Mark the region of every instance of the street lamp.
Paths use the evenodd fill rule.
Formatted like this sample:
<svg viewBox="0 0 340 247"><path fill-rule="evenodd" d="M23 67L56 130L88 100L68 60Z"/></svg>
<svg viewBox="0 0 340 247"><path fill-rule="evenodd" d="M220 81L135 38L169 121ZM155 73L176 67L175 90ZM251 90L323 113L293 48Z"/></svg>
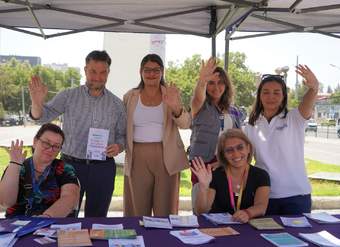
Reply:
<svg viewBox="0 0 340 247"><path fill-rule="evenodd" d="M284 67L279 67L275 69L275 72L280 75L283 74L284 78L284 80L287 84L287 73L289 70L289 66L282 66Z"/></svg>
<svg viewBox="0 0 340 247"><path fill-rule="evenodd" d="M340 67L336 65L332 64L328 64L331 66L339 70L340 70Z"/></svg>

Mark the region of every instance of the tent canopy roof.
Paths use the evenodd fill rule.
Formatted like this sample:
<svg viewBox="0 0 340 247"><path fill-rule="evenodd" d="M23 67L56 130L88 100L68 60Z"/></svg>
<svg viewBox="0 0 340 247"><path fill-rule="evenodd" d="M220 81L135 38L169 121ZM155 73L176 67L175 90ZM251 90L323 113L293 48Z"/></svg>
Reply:
<svg viewBox="0 0 340 247"><path fill-rule="evenodd" d="M211 38L226 28L231 33L235 31L258 32L267 32L271 34L293 32L314 32L337 37L340 32L340 7L339 0L211 0L114 0L17 0L1 0L0 5L0 27L6 28L48 38L85 31L125 32L144 33L192 34ZM60 30L53 34L45 34L45 29L56 29ZM26 28L38 28L39 32L30 31Z"/></svg>

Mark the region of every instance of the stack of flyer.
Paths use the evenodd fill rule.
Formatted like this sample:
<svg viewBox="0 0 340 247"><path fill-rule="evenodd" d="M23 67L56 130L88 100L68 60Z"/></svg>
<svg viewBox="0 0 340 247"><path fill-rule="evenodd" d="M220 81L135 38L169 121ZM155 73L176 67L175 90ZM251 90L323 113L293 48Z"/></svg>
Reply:
<svg viewBox="0 0 340 247"><path fill-rule="evenodd" d="M168 218L159 218L155 217L143 216L143 221L144 227L149 228L153 228L168 229L172 229L172 227Z"/></svg>
<svg viewBox="0 0 340 247"><path fill-rule="evenodd" d="M320 231L322 232L310 233L299 233L299 236L319 246L325 247L329 247L340 246L340 239L337 238L333 235L326 231Z"/></svg>
<svg viewBox="0 0 340 247"><path fill-rule="evenodd" d="M284 227L279 224L272 218L259 218L255 219L251 219L249 222L249 224L258 230L275 230L284 229Z"/></svg>
<svg viewBox="0 0 340 247"><path fill-rule="evenodd" d="M322 224L333 223L340 223L340 219L335 217L336 216L331 215L326 212L321 212L319 213L304 213L305 216L317 222L318 223Z"/></svg>
<svg viewBox="0 0 340 247"><path fill-rule="evenodd" d="M137 236L137 238L135 239L109 239L109 247L145 247L143 236Z"/></svg>
<svg viewBox="0 0 340 247"><path fill-rule="evenodd" d="M233 219L231 214L227 213L206 213L202 214L205 218L213 224L215 225L226 224L241 224L240 222L236 221Z"/></svg>
<svg viewBox="0 0 340 247"><path fill-rule="evenodd" d="M294 247L307 246L309 245L305 242L299 239L288 233L284 232L285 233L266 233L260 234L261 236L276 246L281 247Z"/></svg>
<svg viewBox="0 0 340 247"><path fill-rule="evenodd" d="M303 217L280 217L281 221L282 221L283 225L291 227L312 227L312 226L309 222L306 217L302 216Z"/></svg>
<svg viewBox="0 0 340 247"><path fill-rule="evenodd" d="M198 221L197 216L193 215L183 216L175 215L171 215L169 216L171 224L174 227L199 227L199 225Z"/></svg>
<svg viewBox="0 0 340 247"><path fill-rule="evenodd" d="M208 243L214 240L215 238L199 231L198 229L190 229L190 230L170 231L170 234L174 236L186 244L196 245Z"/></svg>

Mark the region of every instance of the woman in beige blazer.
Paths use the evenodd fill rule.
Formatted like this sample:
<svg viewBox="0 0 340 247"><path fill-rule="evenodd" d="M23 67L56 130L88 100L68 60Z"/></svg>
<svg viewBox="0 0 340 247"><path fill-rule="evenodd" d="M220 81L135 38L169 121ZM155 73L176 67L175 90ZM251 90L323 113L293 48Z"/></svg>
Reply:
<svg viewBox="0 0 340 247"><path fill-rule="evenodd" d="M167 216L170 214L177 214L179 193L180 171L189 167L183 143L179 134L178 128L189 128L191 123L191 117L185 110L182 105L180 96L180 92L174 85L166 86L164 79L164 66L160 57L155 54L149 54L143 58L140 68L141 81L137 88L131 90L124 95L124 102L127 112L127 142L124 172L124 216L156 215L154 216Z"/></svg>

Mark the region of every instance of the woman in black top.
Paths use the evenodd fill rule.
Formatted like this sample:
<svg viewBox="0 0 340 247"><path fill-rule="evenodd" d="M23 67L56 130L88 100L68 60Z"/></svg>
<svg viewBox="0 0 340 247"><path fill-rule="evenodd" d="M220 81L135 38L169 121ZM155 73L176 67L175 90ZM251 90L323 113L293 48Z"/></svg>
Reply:
<svg viewBox="0 0 340 247"><path fill-rule="evenodd" d="M240 129L230 129L220 135L218 143L218 150L217 157L221 167L212 172L211 166L205 167L203 160L200 158L194 158L191 170L198 177L199 183L199 191L195 206L195 213L198 214L210 212L214 213L225 212L232 214L234 219L241 222L248 222L251 218L264 215L267 209L270 187L270 180L267 172L250 164L253 154L253 147L249 140Z"/></svg>

